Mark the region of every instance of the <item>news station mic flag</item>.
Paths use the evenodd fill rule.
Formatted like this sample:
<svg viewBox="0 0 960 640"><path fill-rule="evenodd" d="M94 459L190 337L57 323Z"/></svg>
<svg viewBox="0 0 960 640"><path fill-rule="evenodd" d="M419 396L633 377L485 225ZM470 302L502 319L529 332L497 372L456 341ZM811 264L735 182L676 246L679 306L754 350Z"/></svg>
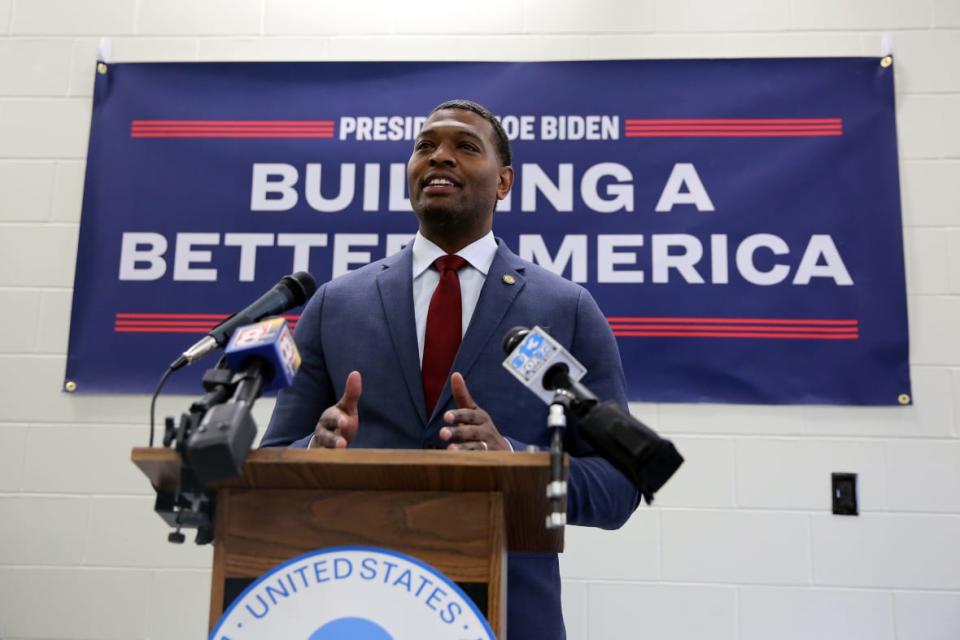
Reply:
<svg viewBox="0 0 960 640"><path fill-rule="evenodd" d="M417 228L405 191L405 167L418 127L433 106L452 97L474 98L496 112L513 140L517 180L509 198L498 205L493 229L515 252L588 287L618 338L632 400L683 402L805 403L891 405L911 403L892 66L875 57L828 59L617 61L534 63L242 63L110 64L96 78L66 378L78 392L146 392L175 355L284 274L307 269L322 282L400 249ZM171 378L171 390L193 392L201 372L188 370Z"/></svg>

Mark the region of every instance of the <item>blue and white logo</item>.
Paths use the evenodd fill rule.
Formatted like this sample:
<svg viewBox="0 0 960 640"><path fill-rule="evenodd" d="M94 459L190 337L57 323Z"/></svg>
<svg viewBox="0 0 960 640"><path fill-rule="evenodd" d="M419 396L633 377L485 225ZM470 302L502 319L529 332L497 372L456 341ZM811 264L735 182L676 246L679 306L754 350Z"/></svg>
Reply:
<svg viewBox="0 0 960 640"><path fill-rule="evenodd" d="M337 547L304 554L276 567L247 588L225 613L211 634L210 640L381 640L403 640L409 638L428 640L496 640L493 632L473 602L448 578L420 560L397 552L369 547Z"/></svg>
<svg viewBox="0 0 960 640"><path fill-rule="evenodd" d="M570 380L579 381L586 373L586 368L540 326L534 326L503 362L503 366L529 390L537 395L549 405L553 400L554 392L543 385L543 379L548 370L554 365L563 363L567 368Z"/></svg>

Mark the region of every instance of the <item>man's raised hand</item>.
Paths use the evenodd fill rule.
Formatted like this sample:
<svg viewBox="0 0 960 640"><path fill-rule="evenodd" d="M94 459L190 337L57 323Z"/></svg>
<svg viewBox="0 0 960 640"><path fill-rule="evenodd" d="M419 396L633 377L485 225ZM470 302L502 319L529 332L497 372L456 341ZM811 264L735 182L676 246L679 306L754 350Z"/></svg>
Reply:
<svg viewBox="0 0 960 640"><path fill-rule="evenodd" d="M458 408L444 413L445 426L439 432L440 439L448 443L447 448L451 450L511 450L509 443L501 436L488 413L477 405L470 394L464 378L458 371L451 375L450 383L452 395Z"/></svg>
<svg viewBox="0 0 960 640"><path fill-rule="evenodd" d="M322 414L315 428L314 439L311 446L326 448L345 448L355 436L358 430L359 424L358 403L361 395L362 387L361 374L357 371L353 371L348 375L345 385L343 395L336 404L326 409Z"/></svg>

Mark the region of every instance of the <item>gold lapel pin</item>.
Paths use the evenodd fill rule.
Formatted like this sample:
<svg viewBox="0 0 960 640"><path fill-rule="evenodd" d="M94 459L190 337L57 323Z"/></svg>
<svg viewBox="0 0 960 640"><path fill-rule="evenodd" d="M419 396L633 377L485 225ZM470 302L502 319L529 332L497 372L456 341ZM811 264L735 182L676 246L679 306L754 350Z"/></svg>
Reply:
<svg viewBox="0 0 960 640"><path fill-rule="evenodd" d="M502 280L506 285L511 285L515 284L516 280L516 279L513 275L509 274L505 274L502 276Z"/></svg>

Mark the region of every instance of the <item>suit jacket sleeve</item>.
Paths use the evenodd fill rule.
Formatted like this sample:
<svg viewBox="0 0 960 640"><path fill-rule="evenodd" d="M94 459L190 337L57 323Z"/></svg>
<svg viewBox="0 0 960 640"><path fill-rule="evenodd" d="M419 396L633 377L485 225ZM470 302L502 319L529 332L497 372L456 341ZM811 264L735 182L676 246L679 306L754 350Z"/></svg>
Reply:
<svg viewBox="0 0 960 640"><path fill-rule="evenodd" d="M315 426L322 412L328 407L336 403L337 399L324 361L321 331L321 319L326 288L325 284L312 297L299 320L295 333L295 340L301 355L301 365L291 386L281 390L278 394L275 408L261 444L265 447L278 446L307 447L312 437Z"/></svg>

